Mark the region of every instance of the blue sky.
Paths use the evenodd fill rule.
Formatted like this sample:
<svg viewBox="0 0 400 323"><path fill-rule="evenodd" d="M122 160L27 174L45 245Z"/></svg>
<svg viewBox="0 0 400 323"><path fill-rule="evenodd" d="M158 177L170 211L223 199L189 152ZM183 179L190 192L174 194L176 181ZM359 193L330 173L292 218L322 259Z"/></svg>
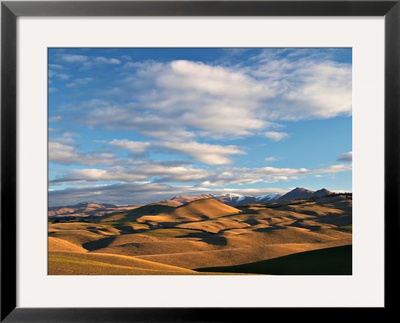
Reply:
<svg viewBox="0 0 400 323"><path fill-rule="evenodd" d="M156 202L178 195L189 195L207 193L228 193L261 195L273 192L284 193L296 187L303 187L313 190L324 188L334 191L352 191L352 51L346 48L77 48L50 48L48 52L49 178L49 206L73 204L84 201L105 202L120 205Z"/></svg>

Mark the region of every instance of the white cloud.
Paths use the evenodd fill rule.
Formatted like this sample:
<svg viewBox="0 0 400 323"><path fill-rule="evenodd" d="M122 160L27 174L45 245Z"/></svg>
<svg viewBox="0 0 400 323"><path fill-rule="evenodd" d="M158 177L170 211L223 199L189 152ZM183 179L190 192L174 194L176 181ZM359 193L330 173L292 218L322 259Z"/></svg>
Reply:
<svg viewBox="0 0 400 323"><path fill-rule="evenodd" d="M131 141L124 139L120 140L116 139L113 139L109 144L118 148L127 150L134 154L139 154L143 153L148 149L150 148L151 144L148 142L143 142Z"/></svg>
<svg viewBox="0 0 400 323"><path fill-rule="evenodd" d="M70 63L80 63L85 62L89 60L89 58L88 56L80 55L68 54L65 54L61 55L60 59L65 62Z"/></svg>
<svg viewBox="0 0 400 323"><path fill-rule="evenodd" d="M61 117L59 116L52 116L54 117L49 117L49 122L57 122L61 120Z"/></svg>
<svg viewBox="0 0 400 323"><path fill-rule="evenodd" d="M69 171L67 176L60 179L54 180L54 182L79 181L116 181L129 182L134 181L143 180L147 177L145 175L132 172L127 172L125 168L119 167L113 167L108 170L102 169L76 169Z"/></svg>
<svg viewBox="0 0 400 323"><path fill-rule="evenodd" d="M65 68L61 65L57 64L49 64L49 69L55 69L57 70Z"/></svg>
<svg viewBox="0 0 400 323"><path fill-rule="evenodd" d="M242 100L247 99L254 100L254 98L267 98L272 97L276 94L274 89L269 84L257 82L256 80L242 73L234 71L224 67L207 65L199 62L193 62L182 60L170 62L169 73L162 73L156 82L163 87L169 89L189 90L198 93L208 94L216 97Z"/></svg>
<svg viewBox="0 0 400 323"><path fill-rule="evenodd" d="M190 165L184 165L177 162L157 162L149 160L143 160L129 163L123 166L117 166L111 165L107 168L97 168L75 169L64 172L63 175L50 181L51 189L62 183L66 184L73 183L76 189L56 190L51 191L52 196L67 197L71 193L70 197L78 200L84 196L95 196L104 202L112 198L114 202L123 200L132 204L144 202L148 203L186 193L200 194L199 192L244 192L257 194L283 191L278 190L251 188L247 187L256 183L267 184L270 188L272 183L283 181L299 180L308 176L318 177L326 175L331 176L339 172L351 171L351 167L347 165L334 165L319 169L293 168L264 167L260 168L226 168L205 169L195 168ZM107 183L100 187L96 186L86 186L90 182ZM186 186L169 186L168 183L176 185L180 183L188 185ZM74 153L71 149L64 158ZM235 188L227 188L232 185L239 185Z"/></svg>
<svg viewBox="0 0 400 323"><path fill-rule="evenodd" d="M210 165L222 165L231 163L231 159L227 157L231 155L241 154L245 153L237 147L232 145L228 146L213 145L204 143L190 142L185 143L177 142L164 142L162 143L158 143L159 146L166 148L171 151L184 154L189 156L194 159Z"/></svg>
<svg viewBox="0 0 400 323"><path fill-rule="evenodd" d="M83 187L68 188L60 190L49 191L49 206L57 206L74 204L83 201L90 201L107 203L112 203L120 205L126 205L145 204L169 199L180 194L200 194L204 192L204 190L200 188L187 187L183 186L176 187L157 183L127 183L102 186L95 185Z"/></svg>
<svg viewBox="0 0 400 323"><path fill-rule="evenodd" d="M286 133L282 132L278 132L268 131L270 132L265 132L264 135L268 138L274 141L280 141L288 137L289 135Z"/></svg>
<svg viewBox="0 0 400 323"><path fill-rule="evenodd" d="M346 171L350 171L352 170L352 166L350 165L339 164L337 165L333 165L323 169L318 169L314 172L319 173L334 173Z"/></svg>
<svg viewBox="0 0 400 323"><path fill-rule="evenodd" d="M276 188L256 189L214 189L186 186L174 186L156 183L138 182L128 183L106 185L94 185L69 188L58 190L49 190L49 206L57 206L70 205L85 201L90 201L102 203L111 203L119 205L129 205L146 204L170 199L178 195L222 194L230 193L234 193L242 195L250 194L255 196L259 195L263 195L271 193L276 193L285 194L288 190Z"/></svg>
<svg viewBox="0 0 400 323"><path fill-rule="evenodd" d="M320 169L292 168L263 167L261 168L234 168L229 171L217 171L205 181L199 184L199 186L206 187L222 187L230 185L249 185L257 183L264 183L268 184L283 181L295 180L303 178L310 175L313 176L327 173L332 174L339 172L351 171L351 167L344 165L333 165L326 168Z"/></svg>
<svg viewBox="0 0 400 323"><path fill-rule="evenodd" d="M251 61L252 66L217 66L181 60L164 63L151 61L139 62L129 62L124 65L130 71L117 87L116 97L124 96L131 103L127 104L112 104L88 111L84 122L93 125L99 125L112 129L121 129L137 131L157 139L172 131L186 135L217 139L249 136L267 131L274 140L282 140L287 134L278 135L268 131L277 122L284 120L299 120L317 118L327 118L351 114L351 66L330 61L328 55L322 60L322 54L311 56L305 52L289 58L275 55L254 57Z"/></svg>
<svg viewBox="0 0 400 323"><path fill-rule="evenodd" d="M298 102L298 106L292 109L293 115L289 115L285 118L303 119L302 114L314 118L330 118L339 115L350 115L352 108L352 87L351 68L338 63L326 62L328 63L315 63L298 69L295 77L302 80L300 87L293 88L283 96L290 101Z"/></svg>
<svg viewBox="0 0 400 323"><path fill-rule="evenodd" d="M247 136L269 125L269 122L260 117L263 113L259 104L259 99L273 96L274 90L268 88L268 84L260 83L250 77L226 68L185 61L174 61L169 64L163 64L155 62L137 63L128 63L136 69L118 87L128 93L134 93L134 100L129 105L111 105L106 108L92 110L85 120L93 125L106 125L110 128L122 127L151 135L150 128L162 132L173 130L188 134L195 132L204 137L221 138ZM156 131L152 136L158 136Z"/></svg>
<svg viewBox="0 0 400 323"><path fill-rule="evenodd" d="M273 156L269 157L268 157L264 159L264 161L269 162L274 162L279 160L280 158Z"/></svg>
<svg viewBox="0 0 400 323"><path fill-rule="evenodd" d="M63 138L52 139L48 144L49 157L49 161L61 164L68 165L74 164L85 165L107 165L114 164L116 161L115 157L112 153L104 152L92 152L84 153L78 152L75 144L73 139L69 137L64 135Z"/></svg>
<svg viewBox="0 0 400 323"><path fill-rule="evenodd" d="M171 165L155 162L148 160L150 161L137 162L123 166L112 166L106 169L101 168L79 169L75 169L64 172L63 176L57 178L52 180L50 184L65 182L100 181L114 181L125 182L148 181L168 183L175 183L194 182L206 179L211 173L210 171L202 169L197 169L190 166L176 165Z"/></svg>
<svg viewBox="0 0 400 323"><path fill-rule="evenodd" d="M85 85L93 81L94 79L90 77L86 77L88 78L78 78L74 80L70 83L67 83L66 87L73 87Z"/></svg>
<svg viewBox="0 0 400 323"><path fill-rule="evenodd" d="M316 118L331 118L340 115L351 115L352 107L352 72L350 64L338 63L332 60L333 51L321 50L300 49L295 51L280 50L274 51L268 50L253 58L253 65L241 67L248 73L262 81L275 84L278 94L276 102L266 102L270 117L274 120L300 120Z"/></svg>
<svg viewBox="0 0 400 323"><path fill-rule="evenodd" d="M144 172L150 177L158 177L157 182L172 183L176 183L195 182L206 179L212 172L207 170L190 167L179 166L167 167L163 165L152 165L145 168Z"/></svg>
<svg viewBox="0 0 400 323"><path fill-rule="evenodd" d="M121 64L121 61L115 58L96 57L95 56L94 61L102 63L116 65Z"/></svg>

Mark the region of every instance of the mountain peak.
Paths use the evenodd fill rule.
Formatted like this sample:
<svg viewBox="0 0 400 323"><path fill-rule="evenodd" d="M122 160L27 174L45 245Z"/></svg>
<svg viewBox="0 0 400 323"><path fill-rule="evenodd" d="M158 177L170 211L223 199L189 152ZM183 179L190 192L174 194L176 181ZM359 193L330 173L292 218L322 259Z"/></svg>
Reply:
<svg viewBox="0 0 400 323"><path fill-rule="evenodd" d="M315 191L313 195L319 197L324 197L333 193L333 192L328 190L324 188L321 189L316 191Z"/></svg>
<svg viewBox="0 0 400 323"><path fill-rule="evenodd" d="M278 200L278 201L282 201L296 199L300 199L314 197L324 197L333 193L333 192L330 191L324 188L320 189L321 190L314 191L304 188L296 187L296 188L281 196Z"/></svg>

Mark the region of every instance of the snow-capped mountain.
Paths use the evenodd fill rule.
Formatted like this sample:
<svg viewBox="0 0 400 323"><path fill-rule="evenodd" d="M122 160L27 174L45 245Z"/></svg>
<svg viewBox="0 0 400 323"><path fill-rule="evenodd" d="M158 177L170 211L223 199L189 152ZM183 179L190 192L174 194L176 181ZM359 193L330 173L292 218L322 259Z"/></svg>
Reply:
<svg viewBox="0 0 400 323"><path fill-rule="evenodd" d="M230 206L235 207L243 205L256 203L261 204L266 204L274 202L281 202L286 203L292 200L314 198L322 198L330 195L334 195L332 192L324 188L316 191L298 187L282 195L278 193L272 193L254 196L250 195L241 195L233 193L215 194L187 195L182 195L176 196L170 199L151 204L159 204L177 207L184 205L197 200L206 199L212 199ZM106 203L82 202L73 205L50 207L48 209L48 217L66 217L99 216L109 213L134 209L139 207L140 205L117 206L117 205Z"/></svg>
<svg viewBox="0 0 400 323"><path fill-rule="evenodd" d="M171 205L177 206L185 204L196 200L208 198L212 198L222 203L232 206L236 206L248 204L253 203L259 203L263 204L272 202L278 199L281 196L277 193L272 193L264 195L257 196L247 195L241 195L233 193L227 193L225 194L204 194L192 196L183 195L181 196L176 196L168 200L162 201L162 203L167 203Z"/></svg>
<svg viewBox="0 0 400 323"><path fill-rule="evenodd" d="M315 191L304 188L300 188L298 187L282 195L278 193L271 193L263 195L254 196L252 195L241 195L233 193L217 194L210 194L192 195L190 196L186 195L176 196L168 200L162 201L162 203L167 203L174 206L178 206L197 200L201 199L212 198L220 202L234 207L249 204L255 203L264 204L275 202L283 202L298 199L308 198L315 197L324 197L333 193L325 188Z"/></svg>
<svg viewBox="0 0 400 323"><path fill-rule="evenodd" d="M210 198L214 197L210 194L202 194L200 195L183 195L175 196L172 198L167 200L161 201L161 203L170 204L168 205L178 206L192 202L196 200Z"/></svg>
<svg viewBox="0 0 400 323"><path fill-rule="evenodd" d="M213 198L219 201L229 205L232 206L236 206L253 203L259 203L263 204L267 203L272 202L279 198L281 196L277 193L271 193L269 194L257 196L247 195L227 194L217 195L213 195Z"/></svg>

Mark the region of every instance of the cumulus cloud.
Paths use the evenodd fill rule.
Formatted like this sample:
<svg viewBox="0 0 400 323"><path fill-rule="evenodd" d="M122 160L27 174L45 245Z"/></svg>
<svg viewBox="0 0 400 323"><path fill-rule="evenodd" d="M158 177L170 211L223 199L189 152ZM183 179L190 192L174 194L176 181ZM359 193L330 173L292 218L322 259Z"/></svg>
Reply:
<svg viewBox="0 0 400 323"><path fill-rule="evenodd" d="M167 141L147 142L131 141L124 139L121 140L115 139L109 143L109 144L120 149L128 150L130 154L137 155L146 153L150 150L173 154L182 154L189 157L193 160L201 162L210 165L222 165L231 163L230 155L246 154L236 146L232 145L225 146L194 142L195 141L183 142L179 140L175 141Z"/></svg>
<svg viewBox="0 0 400 323"><path fill-rule="evenodd" d="M74 188L69 188L57 190L50 190L49 195L51 205L64 205L86 200L106 202L121 204L142 204L160 201L181 194L222 193L231 192L241 194L250 194L259 195L273 192L284 193L286 190L267 188L250 188L245 185L257 183L273 183L301 178L307 176L320 176L324 174L334 174L338 172L350 171L351 167L344 165L333 165L327 168L311 170L304 168L281 168L267 167L252 169L244 168L207 170L190 168L190 166L167 167L161 163L148 165L144 162L137 164L136 168L120 167L111 167L107 169L79 169L68 171L63 178L58 178L51 181L51 185L65 182L74 181ZM79 185L80 181L89 182L117 181L120 183L95 185ZM229 188L229 185L240 185L235 188ZM199 182L194 186L193 182ZM184 185L186 182L191 185ZM171 183L181 183L182 185Z"/></svg>
<svg viewBox="0 0 400 323"><path fill-rule="evenodd" d="M120 60L116 58L108 58L100 56L99 57L93 56L82 55L70 54L63 54L58 57L58 58L60 62L71 64L79 64L81 65L83 69L88 69L92 67L104 64L109 65L117 65L122 64ZM56 64L60 66L62 65Z"/></svg>
<svg viewBox="0 0 400 323"><path fill-rule="evenodd" d="M187 61L174 61L168 64L163 64L155 62L148 62L144 64L133 63L136 67L135 71L123 80L121 87L135 94L135 101L127 105L115 105L91 111L85 120L93 125L107 125L107 127L121 127L149 133L147 129L169 130L171 125L183 132L192 133L191 129L204 137L220 138L230 136L234 137L251 135L255 131L267 126L268 122L260 118L261 110L259 104L260 99L272 97L274 93L274 89L245 75L226 68Z"/></svg>
<svg viewBox="0 0 400 323"><path fill-rule="evenodd" d="M64 54L60 56L60 59L65 62L70 63L79 63L86 62L90 59L89 58L88 56L80 55L68 54Z"/></svg>
<svg viewBox="0 0 400 323"><path fill-rule="evenodd" d="M264 160L267 162L274 162L279 160L280 158L273 156L269 157L266 157Z"/></svg>
<svg viewBox="0 0 400 323"><path fill-rule="evenodd" d="M317 169L295 168L261 167L263 168L235 168L228 170L215 172L213 176L208 177L207 180L199 184L199 186L206 187L234 185L249 185L257 183L264 183L268 184L283 181L296 180L310 175L323 174L327 173L332 174L339 172L351 171L351 167L344 165L333 165L326 168Z"/></svg>
<svg viewBox="0 0 400 323"><path fill-rule="evenodd" d="M210 165L222 165L231 163L231 159L227 157L231 155L242 154L246 154L236 146L231 145L229 146L224 146L208 144L204 143L190 142L185 143L177 142L164 142L162 143L158 143L159 146L167 149L171 151L184 154L189 156L194 159Z"/></svg>
<svg viewBox="0 0 400 323"><path fill-rule="evenodd" d="M49 142L49 158L51 162L64 165L80 165L67 171L65 166L52 182L63 187L77 183L77 189L63 192L72 198L74 192L80 197L97 195L106 198L108 194L117 200L125 199L117 196L124 187L124 195L139 194L139 187L148 200L154 201L161 195L174 192L202 192L232 186L243 187L242 191L255 184L259 185L299 179L309 176L329 176L338 172L351 171L351 152L342 154L337 160L345 163L317 169L265 167L261 168L227 167L251 148L232 145L234 140L252 136L256 139L265 138L278 142L288 138L290 131L285 132L278 126L285 121L297 121L317 118L321 119L351 115L351 65L335 62L325 52L301 50L269 50L245 60L222 60L212 63L207 63L179 60L167 62L147 61L128 61L129 57L110 58L99 55L89 56L60 53L53 59L57 64L49 64L49 76L54 82L67 80L68 91L77 94L68 105L59 105L53 113L58 116L50 121L64 121L59 126L70 123L88 126L84 134L89 136L100 130L118 131L115 136L100 136L105 147L103 151L83 151L74 139L74 134L66 134ZM102 82L97 82L98 88L90 87L90 97L75 90L95 80L90 73L69 74L73 67L81 72L93 67L105 67L116 72L105 89ZM108 150L125 150L130 156L125 159L119 159ZM186 159L168 163L152 160L157 156ZM264 158L266 163L277 161L275 156ZM132 139L114 139L119 135ZM173 187L178 183L188 186ZM87 98L83 103L79 98ZM108 184L118 182L123 184Z"/></svg>
<svg viewBox="0 0 400 323"><path fill-rule="evenodd" d="M351 162L352 162L352 152L346 152L348 153L344 153L339 156L338 161Z"/></svg>
<svg viewBox="0 0 400 323"><path fill-rule="evenodd" d="M264 133L264 135L268 138L274 141L280 141L288 137L289 135L286 133L282 132L269 131Z"/></svg>
<svg viewBox="0 0 400 323"><path fill-rule="evenodd" d="M85 165L92 165L111 164L115 163L115 156L111 153L98 152L82 153L78 152L75 146L60 143L58 142L49 142L49 161L61 164L68 165L74 164Z"/></svg>
<svg viewBox="0 0 400 323"><path fill-rule="evenodd" d="M151 144L150 142L145 142L131 141L124 139L120 140L116 139L112 140L109 144L118 148L128 150L130 153L135 154L141 154L145 152L146 152L146 150L150 148Z"/></svg>
<svg viewBox="0 0 400 323"><path fill-rule="evenodd" d="M204 192L204 190L200 188L187 187L183 186L176 187L164 184L143 182L138 182L134 183L121 183L109 185L94 185L83 187L68 188L49 192L49 206L59 206L73 204L82 201L90 201L107 203L112 203L120 205L146 204L171 198L176 195L185 194L200 194Z"/></svg>
<svg viewBox="0 0 400 323"><path fill-rule="evenodd" d="M68 188L49 192L49 206L57 206L70 205L85 201L89 201L105 203L111 203L119 205L129 205L146 204L170 199L178 195L222 194L229 193L258 195L262 195L270 193L276 193L285 194L288 190L277 188L255 189L256 188L230 189L215 189L186 186L176 186L157 183L139 182L134 183L121 183L109 185L91 185L83 187Z"/></svg>
<svg viewBox="0 0 400 323"><path fill-rule="evenodd" d="M66 87L72 87L81 86L89 83L93 81L94 79L90 77L85 77L87 78L78 78L74 80L71 83L67 83Z"/></svg>
<svg viewBox="0 0 400 323"><path fill-rule="evenodd" d="M57 122L61 120L61 117L59 116L52 116L54 117L49 117L49 122Z"/></svg>
<svg viewBox="0 0 400 323"><path fill-rule="evenodd" d="M62 65L58 64L50 64L48 65L50 70L59 70L64 68Z"/></svg>
<svg viewBox="0 0 400 323"><path fill-rule="evenodd" d="M82 120L90 125L118 129L134 130L147 135L161 138L159 134L174 130L181 133L216 139L250 136L268 130L273 122L319 118L329 118L341 115L351 115L351 92L352 82L350 65L334 62L327 59L314 60L303 54L297 59L275 55L267 57L260 56L254 57L250 66L208 65L204 63L181 60L164 63L152 61L126 63L125 67L131 69L118 85L118 96L132 94L128 104L110 102L108 106L95 108L84 113L88 114ZM158 129L153 134L149 129Z"/></svg>
<svg viewBox="0 0 400 323"><path fill-rule="evenodd" d="M93 59L97 62L108 64L116 65L121 64L121 61L117 59L113 58L97 57L96 57Z"/></svg>
<svg viewBox="0 0 400 323"><path fill-rule="evenodd" d="M253 58L254 63L250 66L243 67L249 74L265 82L274 83L279 93L275 102L267 107L269 111L269 117L274 120L299 120L319 118L323 119L335 117L341 115L351 115L352 107L352 72L350 64L339 63L332 60L334 51L326 50L318 50L300 49L295 51L279 50L274 51L268 50Z"/></svg>
<svg viewBox="0 0 400 323"><path fill-rule="evenodd" d="M258 168L225 168L203 169L194 167L191 165L181 165L177 163L173 165L161 162L156 162L148 160L120 166L112 166L105 169L101 168L80 169L76 169L65 172L63 176L53 179L50 183L73 182L77 182L81 181L90 182L116 181L123 182L131 182L142 181L167 184L176 183L190 183L192 187L202 188L225 187L232 185L246 186L258 183L269 184L284 181L295 180L303 178L307 176L321 176L325 174L334 174L340 172L351 171L351 167L347 165L333 165L326 168L317 169L295 168L264 167Z"/></svg>
<svg viewBox="0 0 400 323"><path fill-rule="evenodd" d="M291 110L291 114L283 118L290 119L303 119L305 115L314 118L329 118L341 115L350 115L352 107L352 95L351 90L352 86L351 77L351 69L338 63L327 62L329 63L314 63L297 70L297 77L303 81L299 87L290 89L284 96L288 101L296 102L299 104Z"/></svg>
<svg viewBox="0 0 400 323"><path fill-rule="evenodd" d="M107 170L105 169L74 169L67 172L66 176L55 179L51 181L51 183L66 182L75 181L73 182L86 181L114 181L131 182L136 181L143 180L147 177L145 175L127 171L127 170L121 167L113 167Z"/></svg>
<svg viewBox="0 0 400 323"><path fill-rule="evenodd" d="M48 142L49 161L54 162L59 164L70 165L74 164L83 165L109 165L114 163L117 161L113 153L107 152L88 152L84 153L78 151L74 140L72 137L72 135L64 134L63 137L53 139Z"/></svg>

